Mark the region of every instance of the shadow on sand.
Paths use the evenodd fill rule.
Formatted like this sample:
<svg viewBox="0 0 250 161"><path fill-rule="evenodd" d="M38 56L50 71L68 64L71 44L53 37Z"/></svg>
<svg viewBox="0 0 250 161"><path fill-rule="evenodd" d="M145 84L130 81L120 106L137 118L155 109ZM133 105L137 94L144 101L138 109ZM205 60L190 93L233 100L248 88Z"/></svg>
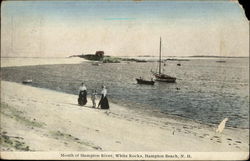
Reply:
<svg viewBox="0 0 250 161"><path fill-rule="evenodd" d="M99 110L106 110L108 109L103 109L99 108L95 107L97 108L93 108L92 106L87 105L81 106L77 104L71 103L63 103L65 104L72 105L85 108L85 107L88 108Z"/></svg>

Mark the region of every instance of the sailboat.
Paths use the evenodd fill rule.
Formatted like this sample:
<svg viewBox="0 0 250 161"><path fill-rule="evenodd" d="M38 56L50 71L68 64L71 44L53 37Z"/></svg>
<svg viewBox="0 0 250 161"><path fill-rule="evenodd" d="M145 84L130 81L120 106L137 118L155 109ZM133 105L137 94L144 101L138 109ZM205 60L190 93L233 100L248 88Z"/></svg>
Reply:
<svg viewBox="0 0 250 161"><path fill-rule="evenodd" d="M174 83L176 82L176 78L168 75L161 72L161 62L162 64L161 57L161 39L160 37L160 42L159 57L159 70L157 74L157 72L153 72L151 69L152 74L155 76L155 80L157 81L169 83Z"/></svg>
<svg viewBox="0 0 250 161"><path fill-rule="evenodd" d="M222 56L222 58L225 54L225 49L224 51L225 47L225 43L222 39L220 42L220 56ZM215 62L220 63L226 63L226 61L221 59L221 58Z"/></svg>

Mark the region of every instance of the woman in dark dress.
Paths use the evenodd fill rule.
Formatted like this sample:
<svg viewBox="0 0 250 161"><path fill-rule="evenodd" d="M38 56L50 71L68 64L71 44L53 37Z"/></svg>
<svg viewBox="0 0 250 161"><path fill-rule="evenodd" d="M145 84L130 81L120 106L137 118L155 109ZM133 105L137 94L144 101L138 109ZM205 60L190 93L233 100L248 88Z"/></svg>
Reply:
<svg viewBox="0 0 250 161"><path fill-rule="evenodd" d="M87 102L87 89L85 85L84 84L83 82L79 88L79 92L78 103L80 106L84 106Z"/></svg>
<svg viewBox="0 0 250 161"><path fill-rule="evenodd" d="M107 90L105 86L101 87L103 88L101 94L102 94L101 99L98 105L98 109L100 105L101 109L109 109L109 103L107 97Z"/></svg>

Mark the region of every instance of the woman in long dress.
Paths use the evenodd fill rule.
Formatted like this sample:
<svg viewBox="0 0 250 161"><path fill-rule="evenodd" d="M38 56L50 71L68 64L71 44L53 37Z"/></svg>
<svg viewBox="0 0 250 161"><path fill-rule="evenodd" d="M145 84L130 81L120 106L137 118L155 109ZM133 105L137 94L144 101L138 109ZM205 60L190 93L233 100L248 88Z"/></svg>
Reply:
<svg viewBox="0 0 250 161"><path fill-rule="evenodd" d="M101 109L109 109L109 103L107 97L107 90L105 86L101 87L103 88L101 94L102 94L101 99L98 105L98 109L100 105Z"/></svg>
<svg viewBox="0 0 250 161"><path fill-rule="evenodd" d="M80 106L84 106L87 102L87 89L85 85L84 84L83 82L79 88L79 92L78 103Z"/></svg>

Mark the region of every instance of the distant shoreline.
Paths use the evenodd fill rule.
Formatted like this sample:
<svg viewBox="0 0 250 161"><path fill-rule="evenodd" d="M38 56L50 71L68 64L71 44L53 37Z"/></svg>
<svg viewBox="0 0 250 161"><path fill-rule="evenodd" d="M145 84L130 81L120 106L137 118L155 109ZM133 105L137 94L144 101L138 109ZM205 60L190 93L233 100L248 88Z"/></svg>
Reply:
<svg viewBox="0 0 250 161"><path fill-rule="evenodd" d="M203 57L207 58L205 57L210 58L249 58L249 56L234 56L236 57L232 56L210 56L204 55L206 56L199 55L196 55L192 56L187 56L190 57Z"/></svg>
<svg viewBox="0 0 250 161"><path fill-rule="evenodd" d="M45 58L43 59L52 58L59 58L59 59L72 58L70 57L7 57L3 56L3 57L1 55L1 58L26 58L38 59Z"/></svg>
<svg viewBox="0 0 250 161"><path fill-rule="evenodd" d="M1 68L6 67L23 66L29 66L44 65L65 64L80 64L80 63L88 61L88 60L80 58L44 58L37 58L39 57L33 58L20 58L22 57L16 58L2 58L1 56Z"/></svg>
<svg viewBox="0 0 250 161"><path fill-rule="evenodd" d="M205 58L249 58L249 56L220 56L210 55L212 56L206 55L193 55L191 56L164 56L162 57L166 57L181 58L186 57L186 58L190 57L193 58L191 57L200 58L198 57ZM15 56L1 56L1 58L59 58L59 59L63 58L67 58L78 57L76 56L71 56L55 57L31 57ZM122 55L120 56L114 56L117 57L157 57L159 56L149 55L140 55L134 56L126 55Z"/></svg>

